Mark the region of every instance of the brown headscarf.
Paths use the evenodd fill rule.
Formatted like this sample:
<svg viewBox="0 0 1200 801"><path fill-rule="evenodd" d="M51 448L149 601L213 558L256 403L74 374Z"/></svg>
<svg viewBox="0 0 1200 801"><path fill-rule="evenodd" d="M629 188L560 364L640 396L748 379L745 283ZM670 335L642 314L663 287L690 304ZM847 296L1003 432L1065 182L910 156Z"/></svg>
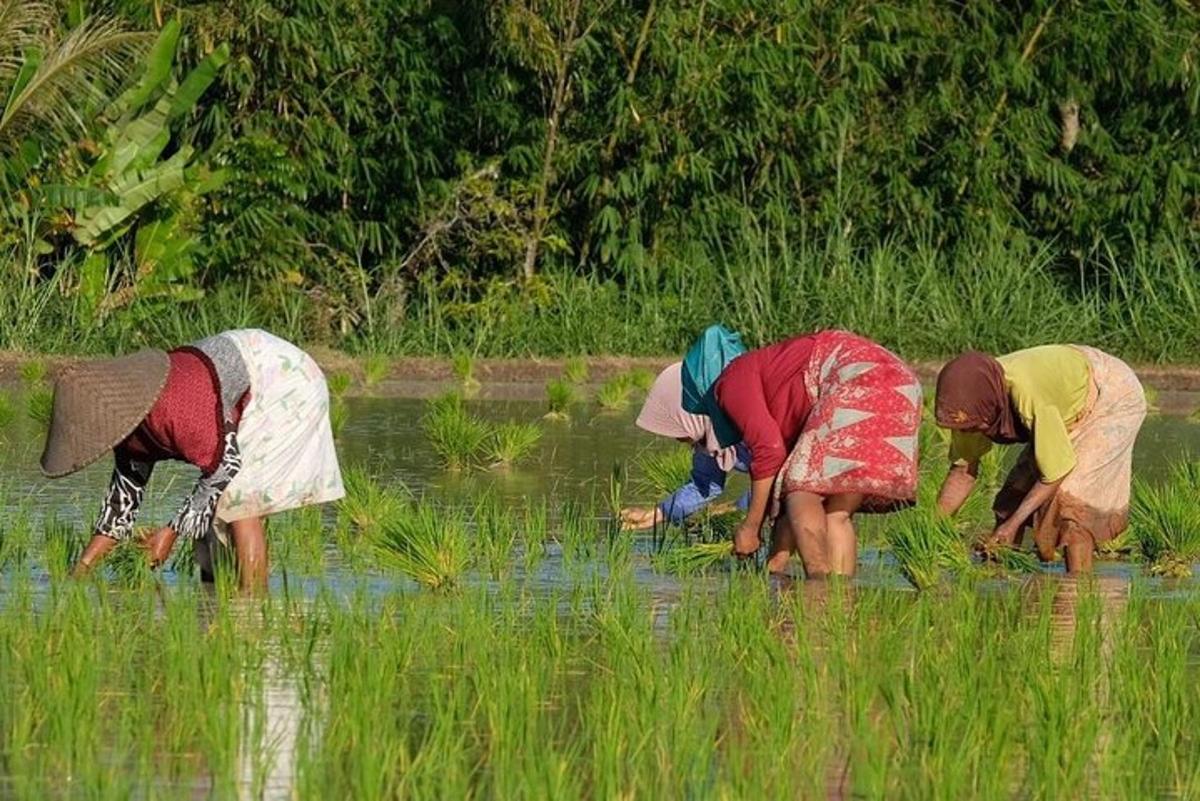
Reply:
<svg viewBox="0 0 1200 801"><path fill-rule="evenodd" d="M943 366L937 379L935 416L938 425L945 428L982 433L995 443L1027 442L1029 432L1015 415L1001 364L993 357L977 351L967 351Z"/></svg>

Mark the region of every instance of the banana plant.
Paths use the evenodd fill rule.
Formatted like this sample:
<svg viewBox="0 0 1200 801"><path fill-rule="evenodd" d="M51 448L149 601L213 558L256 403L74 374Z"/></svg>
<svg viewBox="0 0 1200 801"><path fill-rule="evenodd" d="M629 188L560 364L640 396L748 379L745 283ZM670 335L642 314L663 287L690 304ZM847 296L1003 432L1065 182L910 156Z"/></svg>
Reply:
<svg viewBox="0 0 1200 801"><path fill-rule="evenodd" d="M230 57L227 45L218 47L178 82L171 75L180 32L178 20L166 23L146 59L141 78L115 101L97 121L103 132L98 142L85 144L95 159L69 192L62 193L72 213L68 226L71 238L88 252L82 263L81 294L92 312L101 314L137 299L168 295L176 299L196 298L201 291L188 283L195 270L192 258L197 243L190 229L191 209L198 197L220 185L223 176L199 162L192 147L184 144L167 153L172 141L172 127L194 108ZM134 272L119 290L112 287L110 255L119 243L133 258Z"/></svg>

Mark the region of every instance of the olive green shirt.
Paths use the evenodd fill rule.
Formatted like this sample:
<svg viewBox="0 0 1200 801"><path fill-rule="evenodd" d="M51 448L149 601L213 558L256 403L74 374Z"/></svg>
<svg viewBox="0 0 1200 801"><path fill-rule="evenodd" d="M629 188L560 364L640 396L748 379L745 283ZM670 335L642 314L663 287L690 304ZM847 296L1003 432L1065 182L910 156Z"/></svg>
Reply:
<svg viewBox="0 0 1200 801"><path fill-rule="evenodd" d="M1091 366L1082 352L1068 345L1046 345L1019 351L999 357L1016 416L1030 430L1034 459L1042 480L1048 483L1062 479L1076 466L1076 456L1067 428L1078 419L1087 405L1091 381ZM950 457L953 463L977 462L994 444L982 434L956 431L951 436Z"/></svg>

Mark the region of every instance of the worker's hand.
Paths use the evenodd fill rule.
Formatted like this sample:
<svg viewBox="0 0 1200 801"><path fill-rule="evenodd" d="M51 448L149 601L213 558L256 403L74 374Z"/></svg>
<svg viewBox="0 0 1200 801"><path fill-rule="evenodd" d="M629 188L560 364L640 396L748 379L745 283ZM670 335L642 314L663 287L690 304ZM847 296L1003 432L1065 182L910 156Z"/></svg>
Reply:
<svg viewBox="0 0 1200 801"><path fill-rule="evenodd" d="M154 534L143 540L152 567L159 567L169 558L177 537L176 533L171 527L167 526L157 530Z"/></svg>
<svg viewBox="0 0 1200 801"><path fill-rule="evenodd" d="M631 507L622 510L620 514L622 530L639 530L651 528L662 522L661 511L656 507L649 508Z"/></svg>
<svg viewBox="0 0 1200 801"><path fill-rule="evenodd" d="M735 555L741 558L747 558L753 556L759 549L761 544L760 527L751 524L747 521L743 521L735 531L733 538L734 549Z"/></svg>
<svg viewBox="0 0 1200 801"><path fill-rule="evenodd" d="M1019 531L1019 527L1012 525L1010 522L1006 521L996 526L992 534L991 539L998 544L1006 546L1012 546L1016 540Z"/></svg>

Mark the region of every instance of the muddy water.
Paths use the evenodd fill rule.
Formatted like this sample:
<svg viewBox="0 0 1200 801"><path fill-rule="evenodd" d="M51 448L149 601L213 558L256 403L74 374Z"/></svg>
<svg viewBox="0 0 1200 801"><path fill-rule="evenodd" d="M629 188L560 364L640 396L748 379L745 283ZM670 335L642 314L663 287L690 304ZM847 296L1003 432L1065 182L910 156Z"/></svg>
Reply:
<svg viewBox="0 0 1200 801"><path fill-rule="evenodd" d="M570 422L544 422L544 435L532 460L513 470L468 474L447 473L439 468L422 435L419 421L425 401L409 399L350 398L349 419L338 440L343 464L367 464L382 480L401 483L414 491L457 501L488 488L507 500L548 498L556 500L602 497L615 465L629 461L645 449L677 447L639 431L633 424L634 409L609 414L584 406L575 407ZM32 499L38 510L83 523L93 515L107 482L112 460L104 459L74 476L51 482L42 478L36 469L42 439L35 425L25 418L18 399L16 420L0 430L0 479L11 500ZM1164 474L1170 464L1189 453L1200 455L1200 425L1181 417L1159 416L1150 418L1142 430L1135 455L1136 475L1153 479ZM168 516L194 479L195 469L168 463L159 465L151 485L147 520ZM475 412L493 420L540 421L543 403L524 401L493 401L472 403ZM629 498L636 502L652 502L655 498ZM731 494L742 485L735 483L730 488Z"/></svg>

